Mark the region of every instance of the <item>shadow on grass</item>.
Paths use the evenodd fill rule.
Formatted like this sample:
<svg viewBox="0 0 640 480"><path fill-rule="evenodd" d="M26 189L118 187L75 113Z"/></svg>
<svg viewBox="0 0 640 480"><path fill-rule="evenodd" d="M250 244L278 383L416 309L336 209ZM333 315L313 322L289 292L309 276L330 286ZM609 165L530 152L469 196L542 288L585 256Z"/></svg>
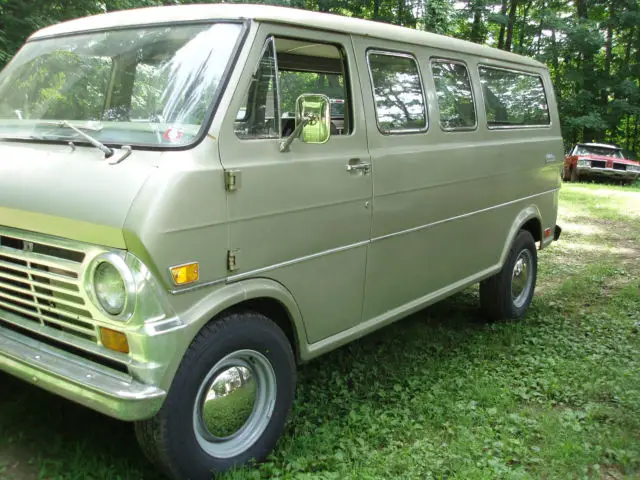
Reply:
<svg viewBox="0 0 640 480"><path fill-rule="evenodd" d="M120 478L124 479L143 478L160 478L146 462L135 441L131 424L117 421L0 372L0 427L0 449L10 452L22 463L13 469L10 461L4 466L7 470L2 478L36 478L30 474L37 473L39 478Z"/></svg>

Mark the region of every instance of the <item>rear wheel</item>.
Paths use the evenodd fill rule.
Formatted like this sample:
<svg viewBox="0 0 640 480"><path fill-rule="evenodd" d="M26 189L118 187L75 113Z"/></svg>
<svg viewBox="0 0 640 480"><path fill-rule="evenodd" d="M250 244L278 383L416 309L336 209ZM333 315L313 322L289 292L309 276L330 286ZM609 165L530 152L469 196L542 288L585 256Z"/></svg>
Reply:
<svg viewBox="0 0 640 480"><path fill-rule="evenodd" d="M516 319L524 315L531 302L534 293L537 276L537 253L534 239L530 232L521 230L516 237L512 245L504 265L500 272L480 283L480 297L481 307L486 317L491 320Z"/></svg>
<svg viewBox="0 0 640 480"><path fill-rule="evenodd" d="M154 418L135 423L136 434L144 452L149 459L173 478L197 480L211 478L212 472L220 473L253 460L261 461L271 452L282 433L294 398L295 380L295 362L290 344L282 330L267 318L257 313L246 312L227 316L204 327L192 343L184 357L162 408Z"/></svg>

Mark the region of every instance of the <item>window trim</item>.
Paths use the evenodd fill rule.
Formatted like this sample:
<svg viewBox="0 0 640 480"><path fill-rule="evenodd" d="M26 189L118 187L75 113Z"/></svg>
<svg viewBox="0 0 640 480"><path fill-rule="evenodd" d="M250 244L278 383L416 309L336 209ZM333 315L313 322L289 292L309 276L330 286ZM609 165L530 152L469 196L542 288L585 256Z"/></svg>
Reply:
<svg viewBox="0 0 640 480"><path fill-rule="evenodd" d="M474 90L474 83L471 74L471 70L465 61L446 57L432 56L429 60L429 64L433 81L434 79L434 83L436 98L436 102L438 105L439 124L442 131L446 132L467 131L476 131L479 125L478 116L478 104ZM437 96L438 91L435 82L435 77L433 71L433 63L445 63L461 65L466 69L468 79L471 93L471 100L474 107L474 117L475 123L471 126L447 128L442 126L439 102Z"/></svg>
<svg viewBox="0 0 640 480"><path fill-rule="evenodd" d="M268 140L282 140L282 121L280 109L281 109L278 78L278 72L277 53L274 35L271 34L266 37L260 52L257 63L252 70L251 77L254 77L260 68L261 62L269 47L271 45L273 50L275 74L274 85L276 92L277 111L275 113L278 117L278 137L246 137L246 138L239 136L235 130L235 123L237 123L237 112L233 119L235 137L241 141ZM252 114L247 107L244 119L239 121L246 121L246 113ZM251 81L248 87L251 88ZM248 91L244 93L247 95Z"/></svg>
<svg viewBox="0 0 640 480"><path fill-rule="evenodd" d="M283 139L282 130L282 109L280 83L277 46L276 42L278 38L295 40L317 44L329 45L334 47L340 53L341 73L344 84L344 100L348 107L349 132L341 135L335 135L336 138L353 136L355 132L355 127L353 103L351 91L351 78L348 62L348 53L345 47L342 43L312 40L308 37L302 37L286 35L280 35L276 33L268 33L260 54L258 63L253 70L254 76L259 67L259 63L267 50L270 40L273 46L275 71L275 83L278 113L279 115L278 128L279 136L268 138L251 137L245 138L240 137L236 134L236 138L242 141ZM327 73L318 71L306 70L304 72L313 73ZM302 70L297 70L285 69L281 71L302 72ZM233 123L237 122L234 117Z"/></svg>
<svg viewBox="0 0 640 480"><path fill-rule="evenodd" d="M485 123L488 130L506 130L529 129L549 129L554 125L551 116L551 111L545 83L542 75L540 74L518 69L491 65L482 63L478 63L477 68L478 77L480 82L480 87L483 103L485 115ZM480 72L482 68L509 72L512 73L526 75L533 77L537 77L540 81L542 87L546 106L547 104L548 124L538 125L490 125L487 118L486 101L483 88L482 87L482 76Z"/></svg>
<svg viewBox="0 0 640 480"><path fill-rule="evenodd" d="M217 17L212 19L177 21L173 20L145 25L145 28L154 28L197 25L232 24L240 25L240 30L227 64L221 76L218 93L210 102L198 132L189 143L178 145L163 145L143 143L134 143L132 147L133 151L153 151L157 152L174 151L187 151L197 148L209 134L215 115L219 113L219 106L228 88L230 78L239 64L238 60L250 30L250 21L245 19L226 19ZM24 43L38 42L47 39L124 30L134 30L140 28L140 25L127 25L125 26L108 27L75 31L62 34L52 34L28 40ZM59 145L63 143L69 143L65 140L33 139L17 138L3 138L2 141L21 143L26 141L29 143ZM120 148L128 143L125 142L104 142L107 146ZM82 145L90 145L85 140L74 140L73 144Z"/></svg>
<svg viewBox="0 0 640 480"><path fill-rule="evenodd" d="M379 132L384 135L397 135L421 133L426 133L429 129L429 118L428 105L426 93L419 62L416 57L412 53L389 50L384 50L373 48L366 49L367 68L371 86L372 98L374 108L376 123ZM422 128L408 128L383 130L380 125L377 105L375 97L375 86L370 63L370 58L372 54L392 56L411 59L415 63L420 82L425 118L425 126Z"/></svg>

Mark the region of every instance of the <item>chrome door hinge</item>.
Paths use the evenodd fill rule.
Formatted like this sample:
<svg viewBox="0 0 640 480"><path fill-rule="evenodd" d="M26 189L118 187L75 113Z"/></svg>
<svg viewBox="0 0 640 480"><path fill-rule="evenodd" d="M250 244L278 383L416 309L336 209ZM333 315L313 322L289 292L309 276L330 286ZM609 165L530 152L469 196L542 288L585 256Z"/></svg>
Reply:
<svg viewBox="0 0 640 480"><path fill-rule="evenodd" d="M234 191L238 189L240 185L240 170L224 170L225 182L225 189L228 191Z"/></svg>
<svg viewBox="0 0 640 480"><path fill-rule="evenodd" d="M239 252L238 248L233 250L228 250L227 253L227 270L230 271L235 271L239 268L238 265L238 256Z"/></svg>

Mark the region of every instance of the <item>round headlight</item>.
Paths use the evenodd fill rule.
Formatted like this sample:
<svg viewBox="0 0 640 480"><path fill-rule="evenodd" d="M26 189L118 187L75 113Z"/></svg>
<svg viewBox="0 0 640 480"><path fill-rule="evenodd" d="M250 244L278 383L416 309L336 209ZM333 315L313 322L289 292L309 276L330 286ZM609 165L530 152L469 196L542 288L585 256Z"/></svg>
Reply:
<svg viewBox="0 0 640 480"><path fill-rule="evenodd" d="M124 279L117 268L109 262L103 260L95 269L93 277L93 284L96 298L104 310L111 315L118 315L122 313L125 307L127 299L127 290Z"/></svg>

